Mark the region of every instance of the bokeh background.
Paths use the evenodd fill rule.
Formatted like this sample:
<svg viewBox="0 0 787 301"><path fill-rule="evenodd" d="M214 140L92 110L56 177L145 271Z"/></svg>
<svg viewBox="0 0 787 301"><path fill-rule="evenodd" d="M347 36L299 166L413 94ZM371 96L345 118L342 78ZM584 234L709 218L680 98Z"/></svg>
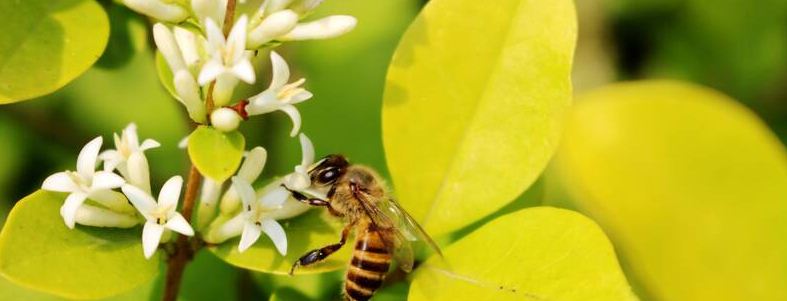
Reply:
<svg viewBox="0 0 787 301"><path fill-rule="evenodd" d="M615 81L650 78L678 79L708 86L731 96L757 113L784 142L787 137L787 1L781 0L576 0L580 30L574 65L574 85L576 94ZM55 171L71 168L82 145L97 134L108 138L131 121L138 125L141 137L153 138L163 143L161 148L148 152L154 188L171 175L184 173L187 166L185 152L176 146L189 130L182 107L168 95L158 80L149 21L112 1L101 1L110 16L111 36L106 51L95 66L58 92L38 99L0 107L0 225L16 201L39 188L43 179ZM304 121L303 131L313 139L318 154L343 153L354 161L372 166L387 176L381 137L380 113L386 68L400 37L426 0L327 0L318 11L319 15L350 14L359 18L359 27L349 34L333 40L290 43L276 50L289 61L295 75L307 78L306 86L316 97L300 106ZM298 140L287 137L291 121L283 114L277 113L243 123L248 145L264 145L270 152L265 174L271 176L286 173L300 160ZM288 281L234 270L224 265L207 253L190 270L218 272L222 281L209 286L190 284L187 276L184 297L190 300L209 298L217 291L239 297L253 297L267 294L274 283ZM321 293L336 291L340 273L300 280L298 286L322 287L309 298L319 298ZM260 74L256 91L267 86L269 70L265 63L266 55L261 54L258 61ZM526 195L514 207L527 206ZM537 185L528 194L539 194ZM250 90L236 92L241 96Z"/></svg>

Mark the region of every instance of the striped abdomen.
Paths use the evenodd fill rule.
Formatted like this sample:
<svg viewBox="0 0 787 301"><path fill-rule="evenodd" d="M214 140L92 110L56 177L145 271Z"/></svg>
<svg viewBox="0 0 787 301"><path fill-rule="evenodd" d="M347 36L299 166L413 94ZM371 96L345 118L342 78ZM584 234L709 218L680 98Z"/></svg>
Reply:
<svg viewBox="0 0 787 301"><path fill-rule="evenodd" d="M352 259L345 278L345 299L355 301L369 300L377 289L381 286L384 279L389 268L391 260L391 251L384 242L381 232L368 229L361 229L358 234Z"/></svg>

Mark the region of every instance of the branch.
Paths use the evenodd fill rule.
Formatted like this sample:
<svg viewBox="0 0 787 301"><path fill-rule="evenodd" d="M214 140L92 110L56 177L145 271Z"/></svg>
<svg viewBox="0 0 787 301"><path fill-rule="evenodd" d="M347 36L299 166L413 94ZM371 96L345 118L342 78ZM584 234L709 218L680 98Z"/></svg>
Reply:
<svg viewBox="0 0 787 301"><path fill-rule="evenodd" d="M177 300L183 272L187 263L192 259L196 249L192 248L191 244L188 237L180 234L175 244L175 249L168 261L168 266L163 301L173 301ZM189 174L183 203L182 214L185 219L190 222L196 198L201 180L201 176L197 169L192 164Z"/></svg>

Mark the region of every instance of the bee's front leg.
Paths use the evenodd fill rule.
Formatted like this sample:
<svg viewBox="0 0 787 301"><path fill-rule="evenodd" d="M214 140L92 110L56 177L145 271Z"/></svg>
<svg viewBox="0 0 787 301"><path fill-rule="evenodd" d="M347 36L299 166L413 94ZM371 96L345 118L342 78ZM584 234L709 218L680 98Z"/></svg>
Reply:
<svg viewBox="0 0 787 301"><path fill-rule="evenodd" d="M345 244L350 231L355 224L351 223L344 227L341 235L341 239L338 243L329 245L321 248L312 250L307 253L299 258L293 265L289 273L292 276L295 270L299 266L307 266L322 261L330 255L337 251Z"/></svg>
<svg viewBox="0 0 787 301"><path fill-rule="evenodd" d="M310 198L298 191L292 190L283 185L282 186L290 192L293 197L300 202L313 206L323 207L327 207L331 214L335 216L343 216L339 212L335 210L327 200L316 198Z"/></svg>

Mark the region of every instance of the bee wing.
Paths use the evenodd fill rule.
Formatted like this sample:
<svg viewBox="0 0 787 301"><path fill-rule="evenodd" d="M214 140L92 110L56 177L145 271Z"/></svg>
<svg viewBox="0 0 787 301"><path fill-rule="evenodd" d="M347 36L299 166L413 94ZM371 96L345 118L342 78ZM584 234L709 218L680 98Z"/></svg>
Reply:
<svg viewBox="0 0 787 301"><path fill-rule="evenodd" d="M364 198L359 200L365 212L369 217L373 225L378 229L387 233L389 235L382 235L381 238L388 249L392 251L394 257L399 264L399 268L408 273L412 271L414 260L414 253L411 244L413 240L406 238L402 231L401 226L396 222L400 217L382 210L373 204L378 204L385 203L385 201L373 202L373 197L367 194L361 193L355 197Z"/></svg>
<svg viewBox="0 0 787 301"><path fill-rule="evenodd" d="M412 216L408 213L392 198L379 201L379 206L383 208L392 219L396 221L395 224L400 235L399 236L411 242L419 240L426 242L433 251L442 257L442 253L440 249L430 236L425 231Z"/></svg>

